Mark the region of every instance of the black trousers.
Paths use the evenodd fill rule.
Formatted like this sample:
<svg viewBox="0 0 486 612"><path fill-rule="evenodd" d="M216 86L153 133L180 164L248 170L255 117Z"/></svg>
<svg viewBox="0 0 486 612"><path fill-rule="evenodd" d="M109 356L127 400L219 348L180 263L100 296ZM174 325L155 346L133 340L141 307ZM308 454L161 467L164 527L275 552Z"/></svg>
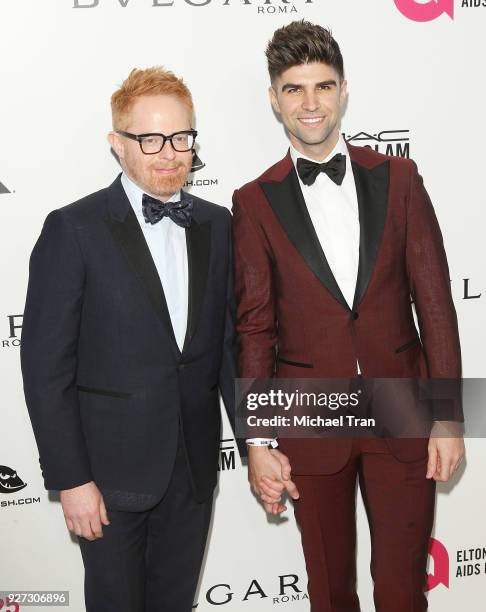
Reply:
<svg viewBox="0 0 486 612"><path fill-rule="evenodd" d="M130 512L107 510L111 525L103 526L103 538L93 541L79 538L85 571L85 594L86 612L191 612L205 547L212 509L212 497L203 503L196 502L193 496L186 458L179 433L178 450L170 483L164 496L154 508L143 512Z"/></svg>

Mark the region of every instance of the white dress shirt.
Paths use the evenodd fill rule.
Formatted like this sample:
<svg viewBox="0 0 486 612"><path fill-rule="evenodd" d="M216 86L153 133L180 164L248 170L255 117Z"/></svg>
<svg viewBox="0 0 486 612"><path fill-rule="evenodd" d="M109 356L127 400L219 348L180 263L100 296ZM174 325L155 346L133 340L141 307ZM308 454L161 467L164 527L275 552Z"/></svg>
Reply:
<svg viewBox="0 0 486 612"><path fill-rule="evenodd" d="M344 139L341 135L335 147L321 163L327 162L336 154L340 153L346 156L346 172L342 185L337 185L323 172L319 173L314 183L309 186L299 181L306 205L318 238L332 272L348 305L352 308L358 272L360 231L358 201L355 183L348 152ZM315 161L299 152L291 145L290 154L295 167L299 157Z"/></svg>
<svg viewBox="0 0 486 612"><path fill-rule="evenodd" d="M342 184L338 185L323 172L319 173L313 185L305 185L298 176L299 182L310 217L320 243L335 279L348 305L352 309L358 273L359 257L360 229L358 201L355 183L348 150L341 134L336 145L326 158L319 163L327 162L335 155L340 153L346 156L346 173ZM295 167L299 157L316 162L298 151L291 145L290 154ZM251 445L275 445L273 441L261 438L250 438L246 442ZM361 373L358 361L357 363L357 373Z"/></svg>
<svg viewBox="0 0 486 612"><path fill-rule="evenodd" d="M145 221L142 210L142 199L144 191L123 172L121 179L122 185L138 220L161 281L175 337L180 350L182 351L187 328L188 306L188 265L185 229L179 226L167 217L162 218L159 222L153 225ZM182 193L178 192L167 201L179 201Z"/></svg>

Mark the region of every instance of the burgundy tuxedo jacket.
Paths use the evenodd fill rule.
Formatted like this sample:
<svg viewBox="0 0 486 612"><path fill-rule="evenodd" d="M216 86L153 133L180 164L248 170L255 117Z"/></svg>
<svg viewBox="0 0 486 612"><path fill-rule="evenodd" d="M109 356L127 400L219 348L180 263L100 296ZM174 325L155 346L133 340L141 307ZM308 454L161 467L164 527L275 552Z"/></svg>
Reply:
<svg viewBox="0 0 486 612"><path fill-rule="evenodd" d="M353 306L349 308L333 275L310 219L290 153L255 180L235 191L233 199L233 223L238 332L240 337L240 376L244 378L355 378L357 359L364 377L460 379L461 373L460 347L456 314L451 295L449 271L441 233L431 202L414 162L407 159L385 156L370 149L348 145L349 155L347 171L352 171L357 189L360 229L359 266ZM280 446L290 457L294 474L334 473L345 465L351 449L351 439L310 439L279 439ZM427 455L427 440L389 439L388 443L392 453L400 460L411 461ZM411 297L415 304L420 331L420 336L414 322Z"/></svg>

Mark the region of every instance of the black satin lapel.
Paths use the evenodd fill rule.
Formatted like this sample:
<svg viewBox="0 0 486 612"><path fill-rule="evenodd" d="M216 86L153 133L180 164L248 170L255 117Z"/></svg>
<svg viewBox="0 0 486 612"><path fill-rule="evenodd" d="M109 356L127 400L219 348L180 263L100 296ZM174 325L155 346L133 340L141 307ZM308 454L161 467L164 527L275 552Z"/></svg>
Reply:
<svg viewBox="0 0 486 612"><path fill-rule="evenodd" d="M186 229L186 240L188 260L188 318L186 334L184 344L184 350L192 338L195 332L206 290L209 266L211 239L211 224L209 221L199 224L193 219L190 227Z"/></svg>
<svg viewBox="0 0 486 612"><path fill-rule="evenodd" d="M158 273L134 211L130 206L124 220L118 220L108 216L105 220L110 229L114 239L135 273L141 281L156 312L164 324L175 347L179 353L163 289Z"/></svg>
<svg viewBox="0 0 486 612"><path fill-rule="evenodd" d="M352 161L352 166L357 192L359 212L360 230L359 265L353 307L355 307L362 301L374 269L384 229L388 203L389 179L389 162L387 161L372 169L366 168Z"/></svg>
<svg viewBox="0 0 486 612"><path fill-rule="evenodd" d="M350 309L335 279L320 243L313 225L300 187L295 169L292 169L286 178L280 182L261 182L260 184L272 208L288 237L313 272L334 297L347 309Z"/></svg>

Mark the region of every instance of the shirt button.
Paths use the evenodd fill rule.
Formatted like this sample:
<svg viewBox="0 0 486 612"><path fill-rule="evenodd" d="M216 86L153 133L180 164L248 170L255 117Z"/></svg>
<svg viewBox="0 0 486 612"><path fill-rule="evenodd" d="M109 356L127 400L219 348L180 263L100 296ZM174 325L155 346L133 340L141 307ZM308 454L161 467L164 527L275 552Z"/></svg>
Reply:
<svg viewBox="0 0 486 612"><path fill-rule="evenodd" d="M353 312L352 315L353 320L357 320L359 317L359 313L357 312Z"/></svg>

